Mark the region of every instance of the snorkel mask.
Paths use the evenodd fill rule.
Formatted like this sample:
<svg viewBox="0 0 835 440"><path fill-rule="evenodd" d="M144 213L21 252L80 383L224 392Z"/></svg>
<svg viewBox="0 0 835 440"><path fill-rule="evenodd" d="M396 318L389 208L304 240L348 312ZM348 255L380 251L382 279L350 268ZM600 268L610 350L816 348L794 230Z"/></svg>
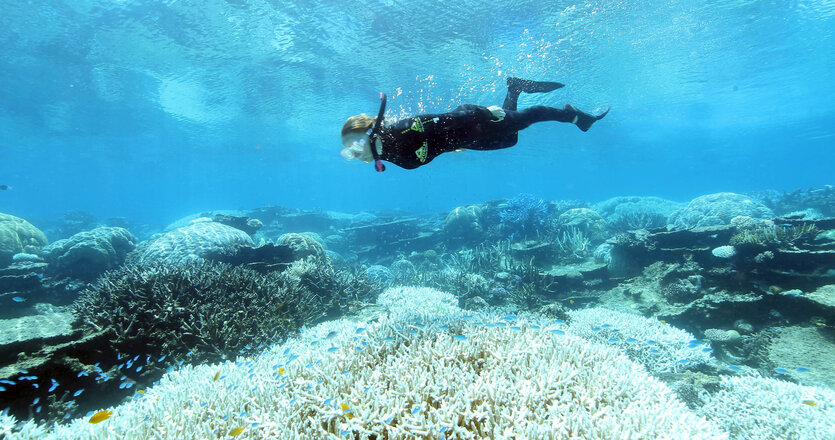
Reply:
<svg viewBox="0 0 835 440"><path fill-rule="evenodd" d="M350 160L354 160L358 159L362 160L366 162L371 162L371 160L364 160L362 156L367 156L371 154L368 148L368 144L365 137L355 141L349 146L341 150L340 153L345 159Z"/></svg>

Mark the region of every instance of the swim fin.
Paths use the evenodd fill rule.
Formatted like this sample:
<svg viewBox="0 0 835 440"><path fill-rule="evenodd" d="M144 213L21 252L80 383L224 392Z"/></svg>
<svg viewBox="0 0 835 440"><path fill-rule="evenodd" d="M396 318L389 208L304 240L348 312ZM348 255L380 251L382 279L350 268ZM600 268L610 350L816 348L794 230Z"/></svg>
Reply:
<svg viewBox="0 0 835 440"><path fill-rule="evenodd" d="M556 82L533 81L514 77L507 77L507 85L509 90L528 93L534 93L549 92L564 87L564 84Z"/></svg>
<svg viewBox="0 0 835 440"><path fill-rule="evenodd" d="M592 124L606 116L610 109L608 108L598 116L594 116L581 111L575 107L569 104L565 104L564 110L573 114L574 116L572 122L576 125L584 132L588 131Z"/></svg>

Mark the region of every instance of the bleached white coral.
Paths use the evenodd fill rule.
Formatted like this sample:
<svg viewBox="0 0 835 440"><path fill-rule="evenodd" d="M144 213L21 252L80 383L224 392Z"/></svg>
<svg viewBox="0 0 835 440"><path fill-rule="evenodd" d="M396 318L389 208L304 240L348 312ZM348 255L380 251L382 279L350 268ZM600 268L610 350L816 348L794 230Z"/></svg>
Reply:
<svg viewBox="0 0 835 440"><path fill-rule="evenodd" d="M717 423L730 433L732 439L739 440L822 440L835 438L835 394L832 390L815 387L809 387L773 379L760 377L733 377L723 376L721 383L721 390L710 398L699 412Z"/></svg>
<svg viewBox="0 0 835 440"><path fill-rule="evenodd" d="M690 368L712 361L710 345L700 342L690 333L659 321L641 316L599 308L586 309L570 311L569 333L594 341L615 346L625 352L630 359L643 365L652 373L658 373Z"/></svg>
<svg viewBox="0 0 835 440"><path fill-rule="evenodd" d="M457 298L449 293L426 287L398 286L390 288L378 296L377 303L396 315L411 314L433 317L449 315L460 311Z"/></svg>
<svg viewBox="0 0 835 440"><path fill-rule="evenodd" d="M689 411L664 384L615 349L543 328L522 318L453 313L428 322L409 317L405 320L392 313L369 323L344 320L328 322L305 331L297 338L269 349L256 358L241 358L233 363L182 368L164 376L160 383L113 410L112 418L94 426L84 418L54 429L47 439L144 439L167 438L190 439L221 438L242 427L239 438L309 439L314 438L392 439L439 438L547 439L656 438L727 439L717 427ZM14 433L7 440L26 438Z"/></svg>

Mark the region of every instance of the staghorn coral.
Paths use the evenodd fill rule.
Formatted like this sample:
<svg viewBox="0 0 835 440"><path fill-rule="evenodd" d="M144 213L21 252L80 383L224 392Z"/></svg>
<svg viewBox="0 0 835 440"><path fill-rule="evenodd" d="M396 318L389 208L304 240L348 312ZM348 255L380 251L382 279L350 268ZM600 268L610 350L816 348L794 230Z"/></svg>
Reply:
<svg viewBox="0 0 835 440"><path fill-rule="evenodd" d="M572 334L592 340L614 345L620 348L634 361L643 365L652 373L659 373L694 368L713 360L708 346L697 341L693 335L685 331L650 318L599 308L569 311L571 317L569 330Z"/></svg>
<svg viewBox="0 0 835 440"><path fill-rule="evenodd" d="M826 440L835 438L835 393L830 389L797 385L792 383L763 377L733 377L723 376L720 384L721 389L707 400L707 404L698 411L701 415L713 420L729 433L734 440Z"/></svg>
<svg viewBox="0 0 835 440"><path fill-rule="evenodd" d="M451 313L443 317L394 312L369 323L344 320L324 323L279 346L272 347L255 359L247 358L212 366L186 367L169 374L141 396L113 409L112 418L96 426L80 418L65 426L44 427L27 421L8 440L36 437L45 439L152 438L212 438L229 436L236 428L241 438L276 438L289 439L350 437L355 439L474 438L515 439L683 438L700 440L728 438L714 424L692 414L668 387L614 349L518 322L518 328L482 324L500 319L489 314L469 315L448 303L449 298L434 292L417 289L409 292L429 309L443 309ZM5 427L15 421L0 419Z"/></svg>
<svg viewBox="0 0 835 440"><path fill-rule="evenodd" d="M187 352L193 351L198 359L211 359L240 350L245 346L274 341L284 337L301 326L313 322L332 310L339 298L329 296L331 287L319 285L329 275L307 260L299 260L283 273L261 274L251 270L219 263L194 262L181 266L160 265L145 268L131 266L104 274L95 285L83 292L72 306L73 313L80 321L98 329L110 329L113 333L113 349L123 352L180 357Z"/></svg>

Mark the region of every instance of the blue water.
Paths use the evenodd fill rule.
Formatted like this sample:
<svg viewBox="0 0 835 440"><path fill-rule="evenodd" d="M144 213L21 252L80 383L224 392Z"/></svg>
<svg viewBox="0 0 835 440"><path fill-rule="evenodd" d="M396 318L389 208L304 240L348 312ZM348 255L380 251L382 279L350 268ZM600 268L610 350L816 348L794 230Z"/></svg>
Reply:
<svg viewBox="0 0 835 440"><path fill-rule="evenodd" d="M348 211L395 208L421 212L447 210L462 204L529 193L545 198L596 201L619 195L655 195L683 201L702 194L723 191L789 190L832 184L835 167L835 83L835 1L675 1L422 1L375 0L358 3L327 1L75 1L4 2L0 10L0 184L13 187L0 193L0 211L32 220L56 218L68 210L81 209L100 217L122 216L134 221L163 224L200 210L278 205ZM391 96L388 117L449 110L462 103L501 104L508 75L564 82L567 87L545 95L523 96L519 106L572 104L589 112L612 107L611 113L585 134L567 124L541 123L522 132L517 146L507 150L443 155L424 168L406 172L392 165L381 175L367 165L342 160L338 132L346 116L377 111L379 90Z"/></svg>

